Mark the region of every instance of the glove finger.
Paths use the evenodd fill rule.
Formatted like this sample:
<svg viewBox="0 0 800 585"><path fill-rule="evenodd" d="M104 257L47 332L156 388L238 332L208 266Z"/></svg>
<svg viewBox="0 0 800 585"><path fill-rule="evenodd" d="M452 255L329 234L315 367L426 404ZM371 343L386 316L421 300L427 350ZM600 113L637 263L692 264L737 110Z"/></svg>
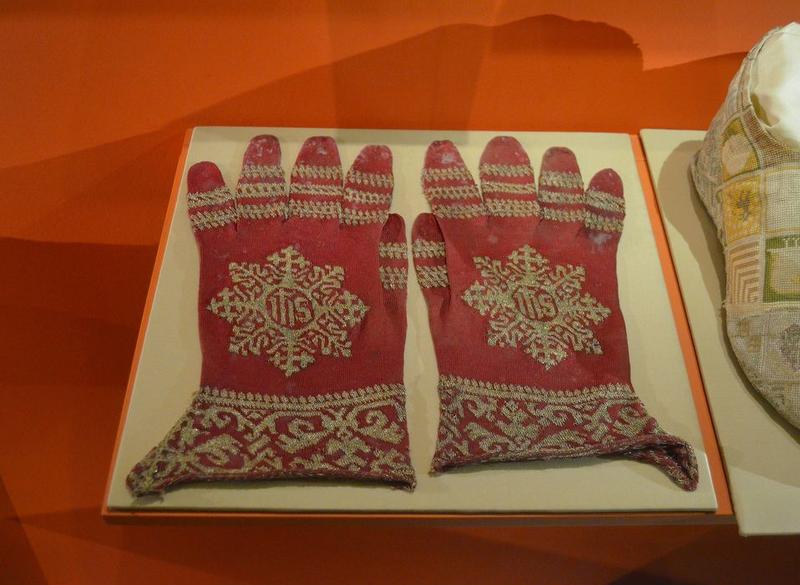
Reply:
<svg viewBox="0 0 800 585"><path fill-rule="evenodd" d="M284 172L281 166L281 148L277 138L269 135L263 135L252 138L243 157L242 168L236 192L236 202L239 219L239 231L245 231L262 225L270 220L278 219L282 220L285 216L288 199L286 188Z"/></svg>
<svg viewBox="0 0 800 585"><path fill-rule="evenodd" d="M583 217L585 212L583 182L575 155L570 149L563 147L552 147L545 152L542 159L539 180L538 199L541 211L542 224L552 221L560 222L555 233L560 237L567 237L574 236L583 227Z"/></svg>
<svg viewBox="0 0 800 585"><path fill-rule="evenodd" d="M586 210L584 221L585 233L593 242L600 244L610 241L618 241L622 231L625 214L625 206L623 184L619 175L613 169L604 169L595 174L591 180L585 194Z"/></svg>
<svg viewBox="0 0 800 585"><path fill-rule="evenodd" d="M478 189L458 150L452 142L448 140L432 142L427 150L423 174L423 191L435 216L440 219L468 219L485 217L486 211Z"/></svg>
<svg viewBox="0 0 800 585"><path fill-rule="evenodd" d="M405 321L406 294L408 275L408 258L404 219L399 214L389 214L386 222L383 226L378 247L379 261L379 272L385 305L391 314L401 316L403 325Z"/></svg>
<svg viewBox="0 0 800 585"><path fill-rule="evenodd" d="M499 136L494 138L486 145L480 161L480 170L481 192L489 215L497 217L537 218L538 206L536 202L536 188L534 176L528 155L522 146L515 138L507 136Z"/></svg>
<svg viewBox="0 0 800 585"><path fill-rule="evenodd" d="M289 195L289 206L287 214L289 218L303 218L338 223L343 192L341 163L337 146L333 138L324 136L315 136L307 139L301 148L292 171Z"/></svg>
<svg viewBox="0 0 800 585"><path fill-rule="evenodd" d="M236 232L236 224L237 216L234 197L226 185L219 169L216 164L206 161L194 164L188 171L187 180L188 193L187 197L188 213L192 228L198 241L202 243L220 234L226 237L232 237Z"/></svg>
<svg viewBox="0 0 800 585"><path fill-rule="evenodd" d="M450 294L450 286L446 258L446 245L441 229L434 215L427 213L422 213L416 218L412 231L412 250L414 265L418 283L422 290L429 308L429 314L432 315L439 310L444 302L449 302Z"/></svg>
<svg viewBox="0 0 800 585"><path fill-rule="evenodd" d="M353 163L345 179L341 221L344 225L366 225L381 226L387 221L393 193L392 154L388 147L380 145L368 145L363 148Z"/></svg>

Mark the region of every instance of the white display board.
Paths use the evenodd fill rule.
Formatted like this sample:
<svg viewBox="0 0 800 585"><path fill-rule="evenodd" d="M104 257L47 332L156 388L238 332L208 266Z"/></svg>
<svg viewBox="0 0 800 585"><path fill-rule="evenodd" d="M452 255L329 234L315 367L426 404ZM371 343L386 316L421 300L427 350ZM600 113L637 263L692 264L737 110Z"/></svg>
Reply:
<svg viewBox="0 0 800 585"><path fill-rule="evenodd" d="M682 293L727 474L737 520L743 535L800 533L800 431L785 423L751 386L738 366L726 337L721 304L725 295L725 271L723 254L714 227L694 189L689 172L690 159L700 148L705 132L674 130L642 130L641 135Z"/></svg>
<svg viewBox="0 0 800 585"><path fill-rule="evenodd" d="M284 168L288 172L305 138L326 133L337 140L345 170L365 143L388 144L394 155L395 190L393 211L404 215L409 230L417 214L429 210L420 188L420 177L426 148L432 140L451 139L476 177L482 148L496 134L512 134L525 146L537 171L541 155L551 146L566 145L575 152L586 180L601 168L614 167L624 180L628 214L620 248L619 285L631 352L633 385L649 411L666 430L687 440L695 449L699 465L699 489L684 493L656 467L632 461L593 459L474 466L435 476L428 473L435 443L438 419L437 370L424 302L412 269L409 273L405 378L412 459L418 482L414 492L375 485L305 481L249 482L182 485L161 496L134 499L124 485L127 472L160 440L184 411L198 386L201 364L197 327L198 252L187 217L185 169L169 231L168 239L138 364L113 471L107 505L112 510L151 510L236 511L477 513L714 511L716 502L697 417L629 136L624 134L532 133L202 127L194 130L185 166L204 160L216 161L230 185L236 182L243 154L251 137L268 132L281 140Z"/></svg>

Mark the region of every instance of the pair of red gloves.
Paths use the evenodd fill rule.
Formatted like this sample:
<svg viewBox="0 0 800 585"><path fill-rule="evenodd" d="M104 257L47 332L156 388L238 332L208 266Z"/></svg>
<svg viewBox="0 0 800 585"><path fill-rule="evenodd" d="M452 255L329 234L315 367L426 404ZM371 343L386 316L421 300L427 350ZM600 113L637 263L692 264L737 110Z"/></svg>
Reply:
<svg viewBox="0 0 800 585"><path fill-rule="evenodd" d="M261 135L250 141L236 190L226 187L219 169L208 161L191 166L188 176L188 211L200 250L199 327L203 359L200 387L188 409L167 435L130 473L127 484L134 495L161 492L178 483L203 480L319 477L383 481L413 488L403 382L403 357L406 327L407 248L403 218L389 213L393 189L391 151L383 146L365 146L344 178L336 144L330 137L307 139L294 165L287 192L278 139ZM585 190L574 154L566 148L550 148L543 157L537 190L529 158L515 138L497 137L488 143L481 159L479 189L451 141L435 142L428 148L421 185L434 213L420 215L414 223L412 247L417 278L426 299L439 370L440 421L433 471L474 463L610 455L641 460L661 467L683 490L697 487L697 465L690 445L660 429L631 389L627 340L617 292L616 253L625 213L620 176L610 169L597 172Z"/></svg>

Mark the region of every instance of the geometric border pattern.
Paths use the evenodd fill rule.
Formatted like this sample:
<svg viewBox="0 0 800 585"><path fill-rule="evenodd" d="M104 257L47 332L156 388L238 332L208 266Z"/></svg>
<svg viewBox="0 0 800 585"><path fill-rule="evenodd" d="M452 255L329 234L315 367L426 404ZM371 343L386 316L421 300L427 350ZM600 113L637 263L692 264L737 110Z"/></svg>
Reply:
<svg viewBox="0 0 800 585"><path fill-rule="evenodd" d="M761 298L761 275L760 270L761 260L760 239L744 242L734 246L730 246L727 251L728 257L728 303L741 304L757 303Z"/></svg>

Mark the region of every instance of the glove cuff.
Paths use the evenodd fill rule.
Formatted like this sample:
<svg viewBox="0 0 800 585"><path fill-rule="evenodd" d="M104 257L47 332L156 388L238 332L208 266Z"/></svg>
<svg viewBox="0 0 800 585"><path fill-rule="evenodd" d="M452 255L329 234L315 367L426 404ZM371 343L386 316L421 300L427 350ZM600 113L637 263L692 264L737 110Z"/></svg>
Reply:
<svg viewBox="0 0 800 585"><path fill-rule="evenodd" d="M564 391L470 379L443 374L438 382L441 408L437 447L432 464L434 472L474 463L574 458L593 456L613 456L636 459L658 466L682 488L690 491L696 488L698 476L696 460L691 446L680 439L664 432L653 417L649 416L630 385L622 383L600 385Z"/></svg>
<svg viewBox="0 0 800 585"><path fill-rule="evenodd" d="M413 488L415 481L409 455L404 386L400 383L377 385L335 393L304 396L261 395L203 386L195 395L190 407L164 439L132 470L127 479L128 487L135 496L162 492L172 485L192 481L282 479L316 477L393 482L402 487Z"/></svg>

